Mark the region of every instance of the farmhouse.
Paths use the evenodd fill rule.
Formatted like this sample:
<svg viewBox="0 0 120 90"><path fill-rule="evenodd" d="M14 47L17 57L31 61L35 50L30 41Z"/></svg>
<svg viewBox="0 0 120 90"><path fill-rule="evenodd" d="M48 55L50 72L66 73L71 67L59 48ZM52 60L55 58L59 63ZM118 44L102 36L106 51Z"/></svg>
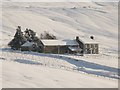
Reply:
<svg viewBox="0 0 120 90"><path fill-rule="evenodd" d="M42 47L41 47L43 52L46 53L53 53L58 54L71 53L76 53L81 51L81 48L80 50L79 45L76 40L41 40Z"/></svg>
<svg viewBox="0 0 120 90"><path fill-rule="evenodd" d="M76 37L76 41L79 43L79 47L83 50L83 54L99 54L99 46L97 41L96 43L94 39L92 39L88 38L88 39Z"/></svg>

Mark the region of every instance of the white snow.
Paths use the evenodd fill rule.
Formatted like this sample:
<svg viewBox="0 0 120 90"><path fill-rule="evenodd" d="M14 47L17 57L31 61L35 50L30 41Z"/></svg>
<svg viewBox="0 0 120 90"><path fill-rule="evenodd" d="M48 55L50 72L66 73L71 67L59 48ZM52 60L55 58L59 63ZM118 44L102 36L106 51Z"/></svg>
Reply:
<svg viewBox="0 0 120 90"><path fill-rule="evenodd" d="M21 46L31 46L35 43L34 42L30 42L28 41Z"/></svg>
<svg viewBox="0 0 120 90"><path fill-rule="evenodd" d="M51 1L45 0L4 0L4 2L119 2L119 0L49 0Z"/></svg>
<svg viewBox="0 0 120 90"><path fill-rule="evenodd" d="M74 40L46 40L44 39L40 41L46 46L57 46L55 45L59 46L72 45L80 45Z"/></svg>
<svg viewBox="0 0 120 90"><path fill-rule="evenodd" d="M63 40L66 44L67 45L73 46L76 45L74 46L79 45L77 41L75 40Z"/></svg>
<svg viewBox="0 0 120 90"><path fill-rule="evenodd" d="M83 50L78 47L67 47L72 51L80 51Z"/></svg>
<svg viewBox="0 0 120 90"><path fill-rule="evenodd" d="M42 43L46 46L57 46L55 45L60 46L58 45L63 46L67 44L63 41L61 40L41 40Z"/></svg>
<svg viewBox="0 0 120 90"><path fill-rule="evenodd" d="M23 3L15 2L17 3L9 2L10 3L4 2L3 4L2 21L3 19L2 30L2 43L0 43L0 53L2 50L2 54L0 57L0 61L2 61L2 68L3 72L0 76L0 81L3 76L3 87L28 87L26 88L35 87L44 87L42 88L51 87L76 87L74 88L80 87L84 88L106 87L111 88L118 87L118 66L118 3L109 2L105 3L96 2L92 2L74 3L76 2L68 3L33 3L35 2L29 3ZM76 36L80 36L80 38L84 38L86 41L91 35L95 36L95 42L99 42L100 54L98 55L87 55L83 56L69 55L65 55L43 54L30 52L26 52L14 51L8 48L7 44L12 40L16 30L15 30L18 25L22 25L22 32L27 28L34 30L37 34L38 37L45 31L49 32L54 35L60 40L67 40L75 39ZM63 41L62 41L62 44L67 44ZM54 42L51 44L55 44Z"/></svg>
<svg viewBox="0 0 120 90"><path fill-rule="evenodd" d="M55 88L87 88L89 87L94 88L105 88L109 87L110 88L114 88L118 87L116 83L117 83L117 80L111 80L103 78L95 77L88 75L76 73L68 71L56 69L45 67L38 66L32 65L26 65L13 62L4 62L3 65L4 70L3 71L3 88L19 88L17 87L24 88L50 88L48 87Z"/></svg>
<svg viewBox="0 0 120 90"><path fill-rule="evenodd" d="M94 37L94 39L90 39L90 37L85 38L87 37L82 38L84 37L80 37L79 40L85 44L99 44L95 39Z"/></svg>

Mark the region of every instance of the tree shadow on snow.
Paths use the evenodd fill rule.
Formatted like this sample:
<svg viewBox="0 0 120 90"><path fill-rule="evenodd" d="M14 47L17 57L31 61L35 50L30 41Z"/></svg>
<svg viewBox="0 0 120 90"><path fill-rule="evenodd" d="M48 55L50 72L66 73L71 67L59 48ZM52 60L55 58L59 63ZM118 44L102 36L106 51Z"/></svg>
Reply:
<svg viewBox="0 0 120 90"><path fill-rule="evenodd" d="M13 61L25 64L37 65L41 65L41 63L36 62L28 60L22 59L16 59Z"/></svg>

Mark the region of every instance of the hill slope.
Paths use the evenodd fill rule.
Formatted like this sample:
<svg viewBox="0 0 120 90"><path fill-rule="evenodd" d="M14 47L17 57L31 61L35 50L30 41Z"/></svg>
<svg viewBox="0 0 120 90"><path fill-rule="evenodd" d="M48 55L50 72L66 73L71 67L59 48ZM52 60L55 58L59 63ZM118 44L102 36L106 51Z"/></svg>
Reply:
<svg viewBox="0 0 120 90"><path fill-rule="evenodd" d="M6 87L63 87L77 87L117 87L117 80L113 80L118 76L117 67L118 69L118 58L117 54L118 48L118 20L117 16L118 14L117 8L117 3L96 3L92 2L86 3L19 3L7 2L3 4L3 14L2 18L3 22L2 35L2 43L0 43L0 47L2 52L2 56L0 58L3 63L3 86ZM55 35L59 39L73 39L77 36L79 36L86 39L93 35L95 36L95 40L99 42L100 48L100 54L96 56L88 56L80 57L82 56L64 55L52 55L42 54L27 52L11 51L7 46L8 42L12 39L16 30L15 30L18 25L21 25L23 32L27 28L34 30L39 38L41 36L39 35L45 31L51 32L50 33ZM75 68L80 68L80 72L76 71L74 73ZM63 68L65 70L59 70ZM86 81L88 83L82 83ZM39 66L39 64L42 65L43 66ZM111 78L109 81L108 78ZM69 71L69 69L73 69ZM41 67L46 66L48 67ZM96 77L101 76L103 77ZM48 84L49 81L49 86Z"/></svg>

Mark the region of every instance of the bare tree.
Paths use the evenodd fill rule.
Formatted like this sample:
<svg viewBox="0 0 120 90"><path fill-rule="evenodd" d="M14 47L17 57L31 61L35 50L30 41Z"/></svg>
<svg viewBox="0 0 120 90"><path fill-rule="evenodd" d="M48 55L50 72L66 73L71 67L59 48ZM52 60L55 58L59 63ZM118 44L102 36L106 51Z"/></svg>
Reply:
<svg viewBox="0 0 120 90"><path fill-rule="evenodd" d="M57 39L55 35L54 37L54 35L49 33L50 32L44 31L44 33L40 35L40 39Z"/></svg>

